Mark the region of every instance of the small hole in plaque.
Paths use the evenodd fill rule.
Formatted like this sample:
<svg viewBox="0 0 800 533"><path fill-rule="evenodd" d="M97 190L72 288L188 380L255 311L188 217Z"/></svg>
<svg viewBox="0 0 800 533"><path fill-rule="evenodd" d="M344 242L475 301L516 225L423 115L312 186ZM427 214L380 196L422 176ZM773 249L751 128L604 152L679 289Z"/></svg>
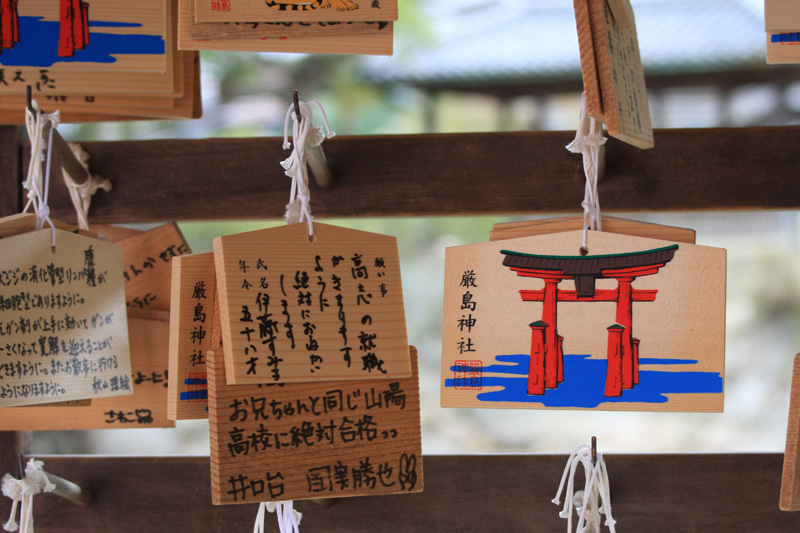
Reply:
<svg viewBox="0 0 800 533"><path fill-rule="evenodd" d="M586 256L588 253L588 248L582 246L579 251L581 256Z"/></svg>
<svg viewBox="0 0 800 533"><path fill-rule="evenodd" d="M308 241L311 245L312 244L316 242L316 239L314 235L308 235Z"/></svg>

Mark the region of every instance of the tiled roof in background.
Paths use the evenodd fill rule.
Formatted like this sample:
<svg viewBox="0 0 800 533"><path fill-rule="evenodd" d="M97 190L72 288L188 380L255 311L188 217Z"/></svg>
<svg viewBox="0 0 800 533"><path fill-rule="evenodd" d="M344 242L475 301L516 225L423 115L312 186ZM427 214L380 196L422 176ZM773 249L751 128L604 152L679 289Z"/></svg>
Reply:
<svg viewBox="0 0 800 533"><path fill-rule="evenodd" d="M392 59L376 58L366 62L366 76L373 81L404 81L430 85L471 82L497 82L534 78L544 81L579 78L580 66L577 33L572 2L568 0L428 0L425 4L434 45L419 45L413 50L401 51ZM633 0L643 63L647 74L677 74L765 67L765 41L762 12L754 8L753 2L745 0Z"/></svg>

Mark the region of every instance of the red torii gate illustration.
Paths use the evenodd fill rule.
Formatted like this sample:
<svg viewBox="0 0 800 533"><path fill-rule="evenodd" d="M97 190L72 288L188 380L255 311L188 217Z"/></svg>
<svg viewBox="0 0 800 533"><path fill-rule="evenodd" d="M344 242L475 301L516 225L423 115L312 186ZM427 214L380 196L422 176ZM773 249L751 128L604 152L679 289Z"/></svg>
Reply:
<svg viewBox="0 0 800 533"><path fill-rule="evenodd" d="M19 42L19 31L18 0L0 0L0 50L13 48L16 43Z"/></svg>
<svg viewBox="0 0 800 533"><path fill-rule="evenodd" d="M58 57L70 57L74 56L75 50L83 50L89 43L89 4L81 0L60 0L60 15L59 36Z"/></svg>
<svg viewBox="0 0 800 533"><path fill-rule="evenodd" d="M89 4L81 0L60 0L59 15L59 34L58 57L73 57L76 50L83 50L89 43ZM11 49L20 39L18 7L19 0L0 0L0 52L4 49Z"/></svg>
<svg viewBox="0 0 800 533"><path fill-rule="evenodd" d="M557 333L557 302L583 302L616 301L616 323L608 328L608 346L605 397L620 397L623 389L631 389L639 380L638 350L640 341L632 335L632 302L655 301L657 290L638 290L631 287L636 277L655 274L673 258L679 245L672 245L667 247L638 252L587 256L560 256L540 255L501 250L505 257L502 263L519 276L543 279L545 286L542 290L520 290L522 301L543 301L542 320L531 323L532 339L527 391L529 395L543 395L546 388L555 388L564 380L563 359L563 337ZM612 290L595 290L596 279L616 279L618 287ZM574 279L576 291L557 289L563 279Z"/></svg>

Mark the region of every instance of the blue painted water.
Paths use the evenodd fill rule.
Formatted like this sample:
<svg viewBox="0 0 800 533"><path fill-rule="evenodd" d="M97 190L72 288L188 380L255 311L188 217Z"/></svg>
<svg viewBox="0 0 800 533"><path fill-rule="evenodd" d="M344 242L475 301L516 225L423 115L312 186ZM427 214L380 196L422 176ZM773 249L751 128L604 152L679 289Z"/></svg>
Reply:
<svg viewBox="0 0 800 533"><path fill-rule="evenodd" d="M90 42L84 50L76 50L74 57L58 58L59 23L55 21L45 21L40 17L19 17L20 41L11 49L2 50L0 54L0 64L9 67L20 66L49 67L58 62L78 62L113 63L118 60L113 55L132 54L150 54L161 55L165 54L165 42L162 36L156 35L134 34L123 35L90 31ZM99 21L90 22L90 28L109 27L140 27L140 24ZM26 80L29 82L38 80Z"/></svg>
<svg viewBox="0 0 800 533"><path fill-rule="evenodd" d="M604 395L606 368L606 361L602 359L589 359L590 355L564 354L564 381L555 389L547 389L544 395L527 395L527 376L530 356L525 354L495 356L498 363L483 368L483 373L502 373L508 376L482 377L482 388L501 386L500 390L477 394L477 400L488 402L538 403L546 407L594 408L605 402L618 403L667 403L667 394L723 393L723 379L720 373L691 371L677 372L643 369L644 365L684 365L697 364L696 360L640 358L639 383L632 389L623 391L622 396L609 398ZM445 379L445 387L454 387L454 379Z"/></svg>

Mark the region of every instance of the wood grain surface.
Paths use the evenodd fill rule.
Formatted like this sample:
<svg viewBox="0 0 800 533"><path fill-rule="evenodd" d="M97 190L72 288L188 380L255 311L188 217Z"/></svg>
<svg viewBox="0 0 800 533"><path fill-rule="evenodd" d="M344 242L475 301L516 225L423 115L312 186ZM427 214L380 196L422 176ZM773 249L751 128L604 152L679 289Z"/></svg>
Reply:
<svg viewBox="0 0 800 533"><path fill-rule="evenodd" d="M563 149L574 137L574 132L464 134L349 137L339 136L325 143L325 152L334 175L333 183L323 191L311 184L314 216L402 216L577 212L581 198L574 195L585 183L581 158ZM262 219L270 215L278 218L285 210L287 184L280 162L287 157L278 138L175 140L81 143L91 157L91 172L110 178L115 190L94 196L90 219L94 222L136 222L169 220L226 219ZM800 193L795 175L800 156L795 147L800 137L800 126L772 127L656 130L657 146L646 152L612 139L607 142L607 177L598 185L605 212L722 209L791 209L800 207ZM63 187L52 188L50 204L54 218L74 220L73 208ZM2 191L12 174L3 174Z"/></svg>
<svg viewBox="0 0 800 533"><path fill-rule="evenodd" d="M425 491L418 494L339 499L327 509L309 501L297 502L296 508L303 512L303 529L309 531L343 532L476 531L563 531L567 524L557 516L560 508L551 503L567 459L567 455L425 456ZM777 503L781 474L782 454L697 454L605 455L611 481L611 498L618 531L657 533L701 533L740 531L763 533L794 531L800 528L800 514L780 512ZM251 531L258 505L211 506L209 457L66 457L44 456L45 470L81 485L93 493L92 503L84 508L47 493L36 498L35 511L36 533L60 532L111 531L118 533L173 531L214 532L219 531ZM3 472L16 472L16 454L4 453ZM10 500L2 497L0 516L8 516ZM269 531L277 531L274 515L267 515ZM176 485L186 489L176 495Z"/></svg>

